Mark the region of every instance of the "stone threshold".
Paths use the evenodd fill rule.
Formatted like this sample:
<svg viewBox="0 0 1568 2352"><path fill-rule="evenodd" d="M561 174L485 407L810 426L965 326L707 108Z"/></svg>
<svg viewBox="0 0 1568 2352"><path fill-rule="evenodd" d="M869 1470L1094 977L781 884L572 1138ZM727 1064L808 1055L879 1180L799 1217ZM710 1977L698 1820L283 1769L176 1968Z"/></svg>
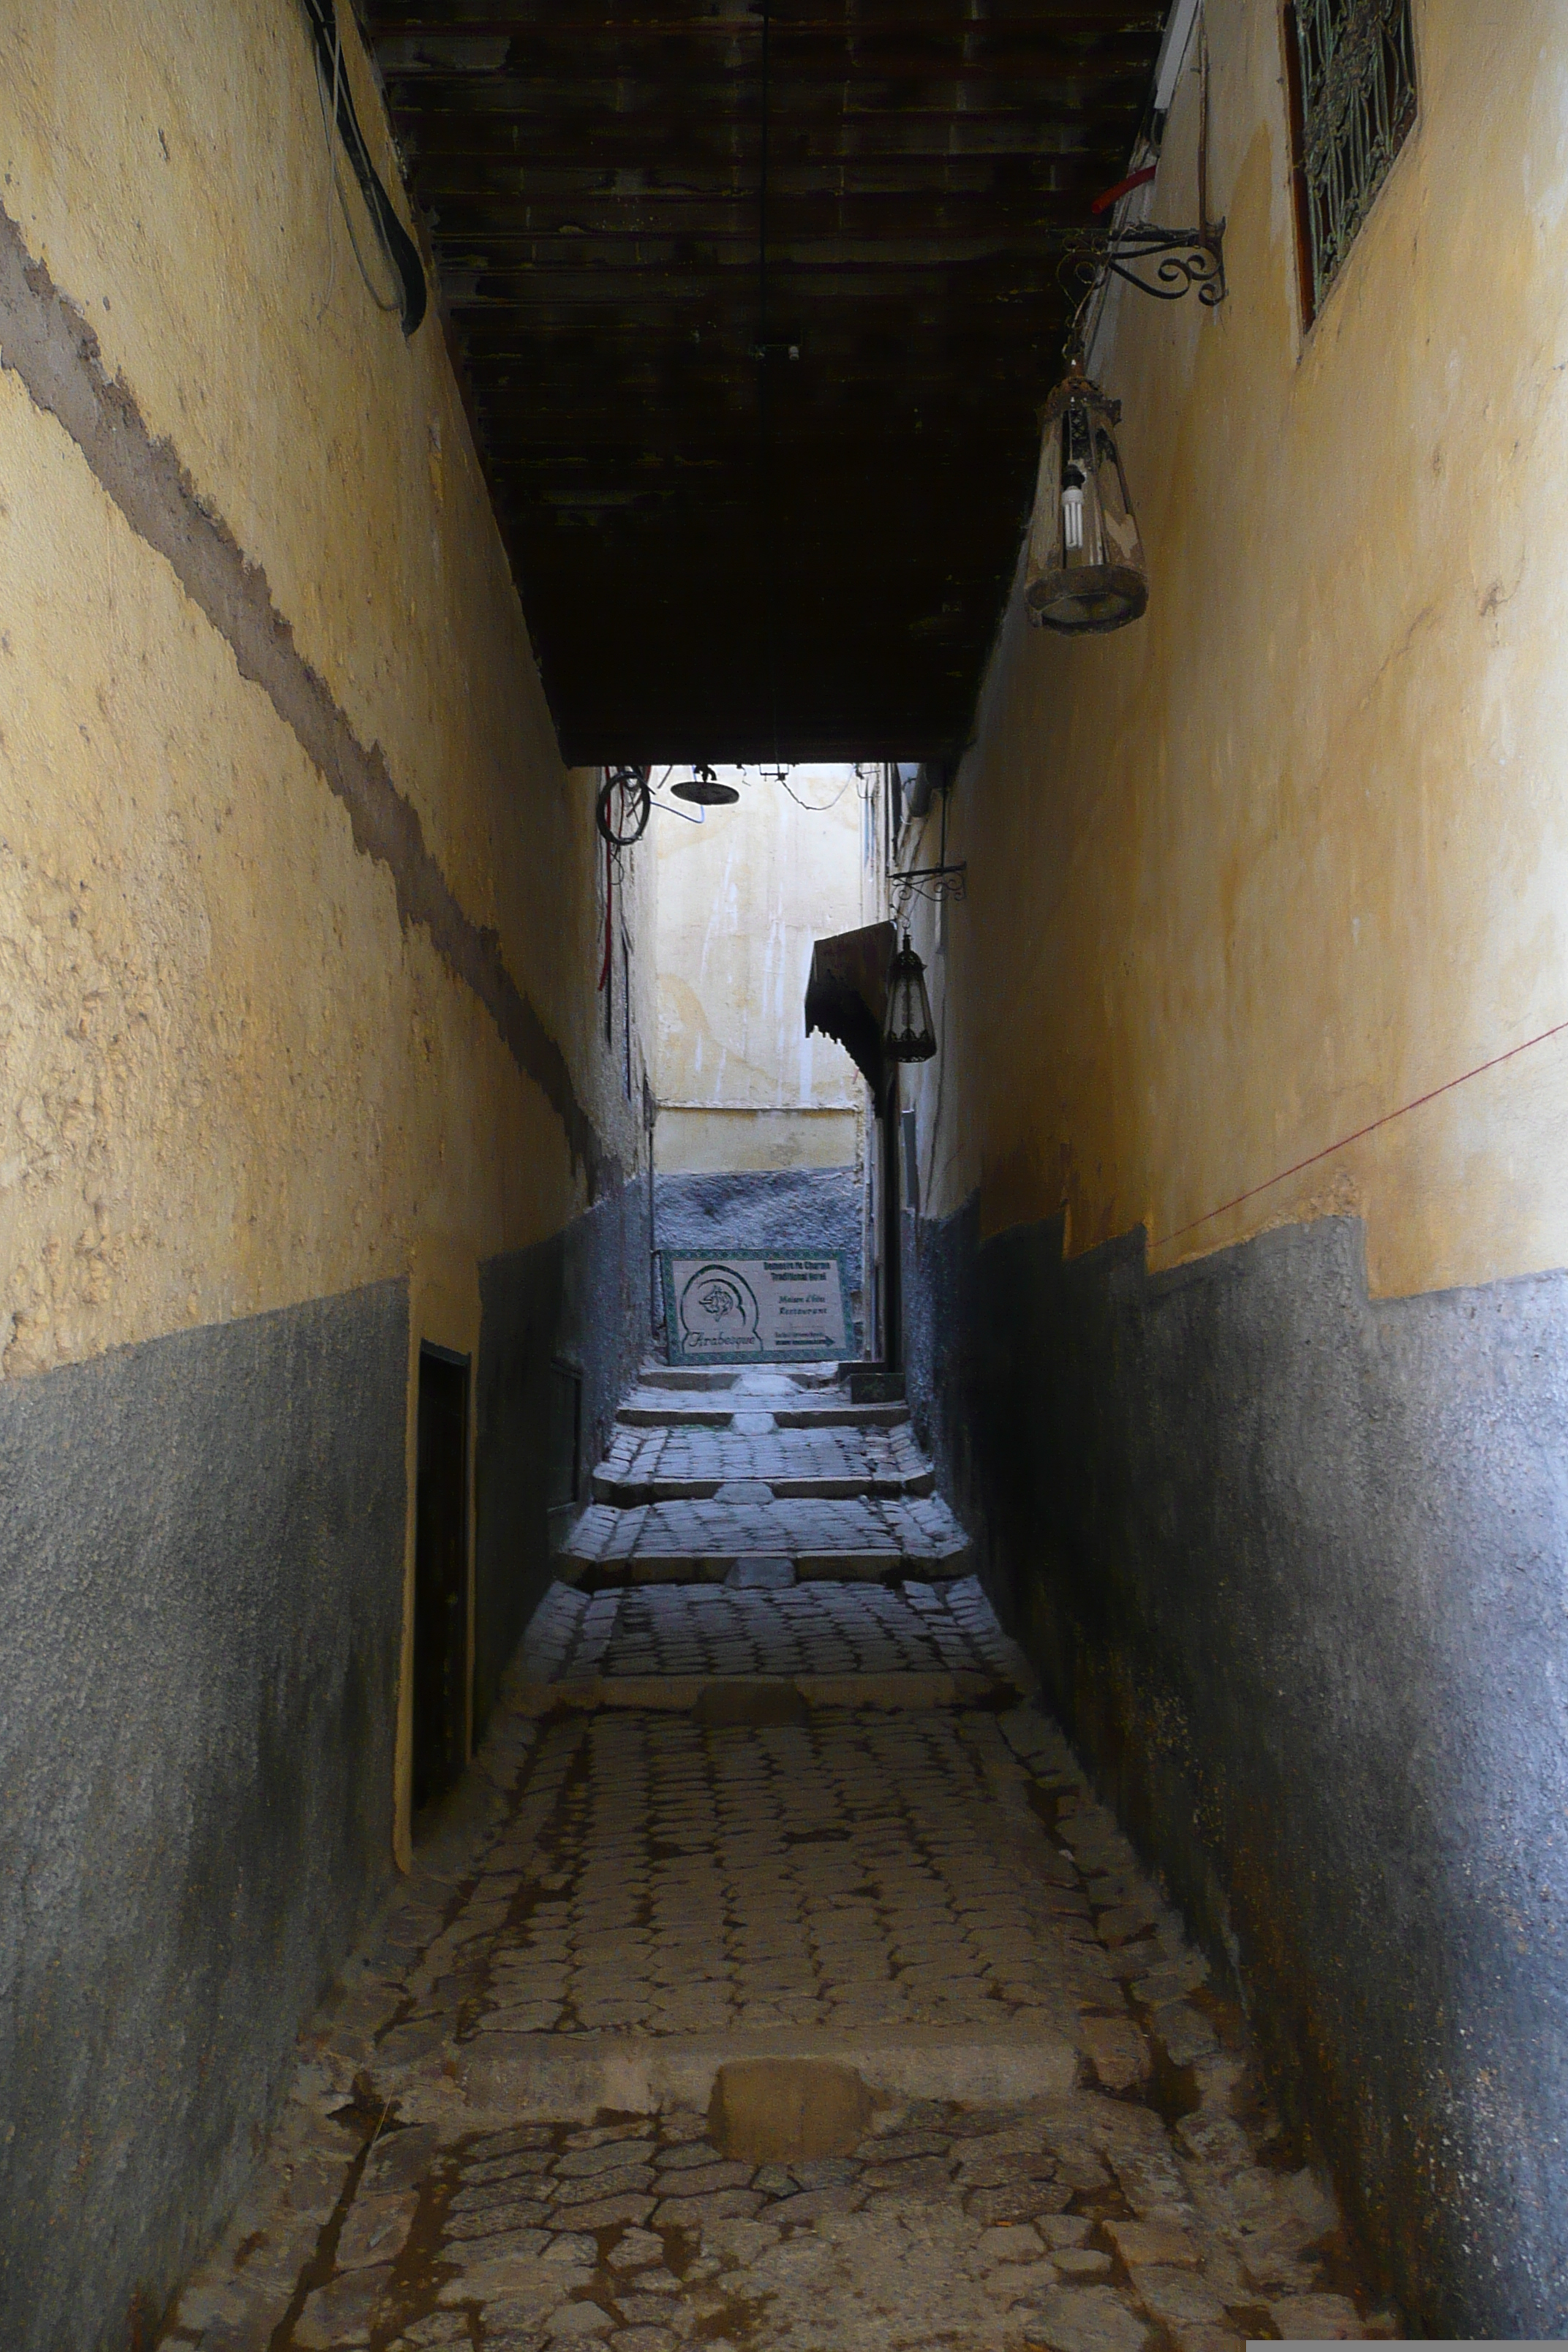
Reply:
<svg viewBox="0 0 1568 2352"><path fill-rule="evenodd" d="M935 1472L928 1468L905 1476L868 1475L789 1475L753 1482L765 1486L773 1500L847 1500L864 1498L892 1500L930 1496L935 1490ZM622 1480L595 1470L593 1482L595 1500L626 1507L670 1501L714 1499L731 1480L716 1477L656 1477L647 1480Z"/></svg>
<svg viewBox="0 0 1568 2352"><path fill-rule="evenodd" d="M774 1557L738 1551L638 1554L618 1559L591 1560L565 1551L553 1563L558 1580L589 1594L615 1589L660 1584L721 1584L754 1557ZM876 1582L894 1587L908 1582L940 1585L966 1578L972 1570L968 1550L942 1559L894 1550L846 1551L790 1555L795 1581Z"/></svg>
<svg viewBox="0 0 1568 2352"><path fill-rule="evenodd" d="M700 1427L728 1430L738 1418L780 1428L862 1428L903 1426L910 1417L905 1403L875 1403L789 1404L765 1397L746 1398L742 1393L729 1403L691 1405L674 1402L654 1403L638 1397L618 1405L616 1420L627 1427Z"/></svg>
<svg viewBox="0 0 1568 2352"><path fill-rule="evenodd" d="M906 1425L910 1420L909 1407L902 1402L820 1405L780 1405L773 1408L773 1418L779 1428L833 1427L891 1427Z"/></svg>
<svg viewBox="0 0 1568 2352"><path fill-rule="evenodd" d="M781 1721L795 1702L807 1710L824 1708L898 1710L932 1708L1011 1707L1030 1696L1034 1686L1027 1675L1002 1676L970 1669L801 1674L790 1676L754 1675L605 1675L530 1683L507 1681L506 1704L531 1718L562 1709L592 1712L607 1708L689 1713L701 1710L711 1720L755 1724L761 1713Z"/></svg>
<svg viewBox="0 0 1568 2352"><path fill-rule="evenodd" d="M726 1366L667 1366L661 1363L646 1363L636 1381L638 1388L656 1391L722 1392L737 1390L751 1393L782 1394L790 1388L798 1391L837 1387L847 1368L836 1362L784 1360L761 1366L753 1362Z"/></svg>
<svg viewBox="0 0 1568 2352"><path fill-rule="evenodd" d="M688 1406L673 1402L658 1405L626 1402L617 1407L615 1420L625 1427L669 1427L690 1426L724 1430L729 1430L738 1406Z"/></svg>
<svg viewBox="0 0 1568 2352"><path fill-rule="evenodd" d="M995 2026L927 2026L896 2023L842 2028L817 2026L743 2027L694 2033L613 2032L485 2034L481 2042L447 2045L438 2071L417 2063L397 2092L400 2116L409 2120L449 2120L460 2110L475 2127L533 2116L591 2122L601 2111L644 2115L668 2109L706 2110L720 2068L747 2060L813 2061L854 2071L879 2105L900 2100L941 2100L971 2105L1066 2095L1079 2082L1080 2055L1065 2035L1047 2028L1014 2023Z"/></svg>

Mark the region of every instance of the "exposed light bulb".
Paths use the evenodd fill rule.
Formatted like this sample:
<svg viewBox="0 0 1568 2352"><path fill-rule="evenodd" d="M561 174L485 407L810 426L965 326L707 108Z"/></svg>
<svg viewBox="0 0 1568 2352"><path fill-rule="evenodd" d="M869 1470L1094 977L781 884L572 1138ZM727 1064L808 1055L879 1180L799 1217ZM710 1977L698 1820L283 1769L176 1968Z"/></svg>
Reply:
<svg viewBox="0 0 1568 2352"><path fill-rule="evenodd" d="M1144 612L1148 599L1148 577L1137 526L1113 433L1121 410L1074 363L1042 410L1042 445L1024 593L1031 620L1068 635L1121 627Z"/></svg>
<svg viewBox="0 0 1568 2352"><path fill-rule="evenodd" d="M1084 493L1082 477L1074 469L1068 473L1062 495L1065 548L1069 551L1080 551L1083 544L1083 522Z"/></svg>

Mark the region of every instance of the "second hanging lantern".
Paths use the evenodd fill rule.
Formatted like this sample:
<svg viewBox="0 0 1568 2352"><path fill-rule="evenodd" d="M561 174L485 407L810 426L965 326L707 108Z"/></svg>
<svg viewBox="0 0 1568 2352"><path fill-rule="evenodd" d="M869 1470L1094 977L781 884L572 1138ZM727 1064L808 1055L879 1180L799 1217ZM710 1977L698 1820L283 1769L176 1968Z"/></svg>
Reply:
<svg viewBox="0 0 1568 2352"><path fill-rule="evenodd" d="M1106 632L1142 616L1148 602L1148 579L1140 536L1112 428L1120 422L1121 403L1108 399L1075 362L1041 412L1044 435L1025 579L1025 603L1032 622L1068 634Z"/></svg>
<svg viewBox="0 0 1568 2352"><path fill-rule="evenodd" d="M932 1058L938 1049L921 959L913 950L907 931L890 960L888 974L886 1009L882 1045L886 1059L897 1063L910 1063Z"/></svg>

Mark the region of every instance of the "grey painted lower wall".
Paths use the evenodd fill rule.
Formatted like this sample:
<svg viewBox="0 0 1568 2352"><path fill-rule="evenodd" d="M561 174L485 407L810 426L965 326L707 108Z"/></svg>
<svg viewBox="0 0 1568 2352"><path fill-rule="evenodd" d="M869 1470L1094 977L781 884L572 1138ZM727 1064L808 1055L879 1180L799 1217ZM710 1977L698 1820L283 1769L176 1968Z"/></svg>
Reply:
<svg viewBox="0 0 1568 2352"><path fill-rule="evenodd" d="M294 2034L391 1871L391 1801L405 1504L406 1292L394 1282L331 1300L158 1340L0 1389L0 2340L14 2352L118 2352L148 2325L243 2183L280 2085Z"/></svg>
<svg viewBox="0 0 1568 2352"><path fill-rule="evenodd" d="M555 1351L580 1369L583 1375L583 1458L587 1473L605 1452L616 1408L645 1358L649 1340L651 1282L647 1177L630 1181L567 1229L563 1237L562 1310Z"/></svg>
<svg viewBox="0 0 1568 2352"><path fill-rule="evenodd" d="M1168 1276L1148 1276L1141 1235L1064 1264L1059 1223L1020 1229L981 1244L974 1207L907 1234L911 1394L954 1500L977 1534L988 1583L1034 1654L1086 1758L1217 1959L1234 1966L1284 2096L1331 2163L1359 2232L1417 2334L1557 2336L1568 2331L1568 1283L1561 1274L1384 1304L1367 1300L1360 1223L1338 1219L1278 1232Z"/></svg>
<svg viewBox="0 0 1568 2352"><path fill-rule="evenodd" d="M542 1244L489 1260L480 1268L481 1338L477 1378L475 1736L489 1715L508 1661L551 1576L548 1502L562 1465L552 1460L552 1365L567 1364L581 1377L580 1471L584 1481L605 1450L616 1408L649 1344L649 1265L646 1178L623 1185L559 1234Z"/></svg>
<svg viewBox="0 0 1568 2352"><path fill-rule="evenodd" d="M408 1301L401 1280L281 1312L163 1339L38 1378L0 1383L0 2341L8 2352L118 2352L150 2340L170 2294L241 2192L285 2084L297 2032L390 1882L405 1547ZM482 1337L476 1382L477 1692L481 1718L549 1570L545 1527L549 1365L563 1356L583 1370L584 1451L590 1464L647 1336L646 1190L629 1184L550 1242L481 1269Z"/></svg>
<svg viewBox="0 0 1568 2352"><path fill-rule="evenodd" d="M671 1173L657 1177L655 1209L658 1247L718 1252L725 1249L777 1249L843 1254L857 1332L864 1329L861 1186L855 1168L834 1169L713 1173Z"/></svg>

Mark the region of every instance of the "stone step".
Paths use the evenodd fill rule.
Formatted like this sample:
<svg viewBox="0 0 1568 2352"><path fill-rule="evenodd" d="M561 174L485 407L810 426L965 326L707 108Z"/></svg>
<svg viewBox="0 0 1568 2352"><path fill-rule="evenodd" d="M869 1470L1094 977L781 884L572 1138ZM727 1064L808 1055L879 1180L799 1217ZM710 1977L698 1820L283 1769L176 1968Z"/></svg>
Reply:
<svg viewBox="0 0 1568 2352"><path fill-rule="evenodd" d="M870 1708L881 1712L983 1707L993 1710L1014 1706L1032 1693L1033 1682L1026 1666L1011 1674L989 1674L980 1670L806 1674L787 1677L762 1675L723 1676L704 1674L638 1675L609 1673L532 1682L515 1675L506 1683L507 1704L523 1717L535 1717L564 1708L591 1713L608 1708L690 1715L704 1723L758 1729L808 1720L814 1710Z"/></svg>
<svg viewBox="0 0 1568 2352"><path fill-rule="evenodd" d="M748 1559L784 1559L797 1577L896 1582L910 1577L931 1582L966 1576L970 1564L968 1538L940 1496L909 1499L700 1500L637 1505L624 1509L598 1502L586 1507L555 1563L558 1576L586 1590L652 1581L720 1582Z"/></svg>
<svg viewBox="0 0 1568 2352"><path fill-rule="evenodd" d="M731 1425L735 1409L732 1404L710 1403L684 1405L650 1399L649 1391L637 1391L618 1406L616 1418L620 1425L629 1427L702 1427L724 1430ZM762 1416L771 1423L772 1416Z"/></svg>
<svg viewBox="0 0 1568 2352"><path fill-rule="evenodd" d="M765 1491L761 1498L842 1500L861 1496L927 1496L934 1492L935 1475L907 1429L791 1428L759 1436L698 1426L673 1430L623 1427L614 1433L608 1454L594 1474L594 1499L624 1507L646 1503L713 1498L733 1481L755 1482Z"/></svg>
<svg viewBox="0 0 1568 2352"><path fill-rule="evenodd" d="M531 2115L590 2122L602 2113L648 2114L674 2108L701 2114L710 2108L721 2067L784 2060L848 2070L875 2102L940 2100L968 2106L1061 2096L1072 2091L1080 2073L1080 2056L1067 2031L1044 2025L934 2026L898 2023L844 2030L807 2025L682 2033L595 2032L569 2035L493 2030L403 2068L382 2063L374 2070L376 2096L396 2095L400 2119L507 2123Z"/></svg>
<svg viewBox="0 0 1568 2352"><path fill-rule="evenodd" d="M773 1429L818 1427L859 1429L891 1428L906 1424L910 1418L908 1404L898 1402L854 1404L834 1397L826 1402L773 1402L742 1394L722 1400L716 1395L695 1403L681 1402L640 1387L617 1407L616 1421L625 1427L682 1427L734 1428L751 1434L764 1434Z"/></svg>
<svg viewBox="0 0 1568 2352"><path fill-rule="evenodd" d="M675 1685L689 1685L693 1708L711 1685L731 1688L738 1680L792 1685L823 1706L828 1687L865 1687L880 1706L884 1687L902 1693L900 1704L949 1703L937 1696L948 1684L971 1695L1005 1685L1032 1690L1033 1676L1022 1652L1002 1631L973 1578L935 1586L909 1580L894 1590L824 1579L796 1583L790 1562L779 1561L774 1574L739 1576L721 1584L623 1586L592 1595L557 1581L536 1612L502 1688L510 1705L516 1690L590 1685L604 1692L655 1687L662 1696L647 1704L676 1705Z"/></svg>
<svg viewBox="0 0 1568 2352"><path fill-rule="evenodd" d="M754 1559L772 1559L772 1553L683 1551L673 1549L583 1559L568 1549L557 1555L552 1564L559 1576L591 1594L622 1585L725 1583ZM968 1573L967 1555L948 1570L924 1558L911 1560L890 1547L796 1555L792 1564L795 1578L803 1582L818 1580L896 1585L909 1573L933 1580Z"/></svg>
<svg viewBox="0 0 1568 2352"><path fill-rule="evenodd" d="M865 1497L883 1499L929 1496L935 1491L935 1474L928 1467L906 1477L877 1475L871 1473L773 1477L755 1482L765 1485L774 1500L815 1499L831 1501ZM603 1465L593 1476L594 1500L624 1507L647 1503L714 1499L731 1481L721 1477L658 1476L644 1480L621 1476Z"/></svg>
<svg viewBox="0 0 1568 2352"><path fill-rule="evenodd" d="M779 1428L829 1427L865 1428L902 1426L910 1420L908 1404L900 1402L855 1403L838 1402L807 1403L773 1409L773 1419Z"/></svg>
<svg viewBox="0 0 1568 2352"><path fill-rule="evenodd" d="M800 1391L837 1386L841 1369L836 1362L801 1364L759 1370L750 1367L644 1365L637 1378L640 1388L677 1391L742 1391L763 1394L782 1394L786 1388Z"/></svg>

